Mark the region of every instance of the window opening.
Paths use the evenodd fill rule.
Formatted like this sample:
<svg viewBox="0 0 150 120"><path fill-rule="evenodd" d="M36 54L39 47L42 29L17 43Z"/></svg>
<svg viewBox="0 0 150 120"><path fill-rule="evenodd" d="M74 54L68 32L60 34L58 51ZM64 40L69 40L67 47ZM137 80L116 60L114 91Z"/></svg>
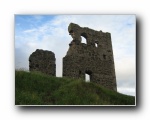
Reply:
<svg viewBox="0 0 150 120"><path fill-rule="evenodd" d="M95 43L95 47L98 47L98 45L99 44Z"/></svg>
<svg viewBox="0 0 150 120"><path fill-rule="evenodd" d="M82 43L88 44L87 43L85 38L81 36L81 39Z"/></svg>
<svg viewBox="0 0 150 120"><path fill-rule="evenodd" d="M106 59L106 55L104 54L103 53L103 58Z"/></svg>

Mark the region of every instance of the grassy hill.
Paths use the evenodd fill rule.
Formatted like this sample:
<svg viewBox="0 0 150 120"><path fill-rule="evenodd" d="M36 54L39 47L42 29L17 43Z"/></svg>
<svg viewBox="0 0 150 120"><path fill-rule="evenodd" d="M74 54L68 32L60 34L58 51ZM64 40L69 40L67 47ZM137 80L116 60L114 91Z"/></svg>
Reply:
<svg viewBox="0 0 150 120"><path fill-rule="evenodd" d="M78 80L67 78L62 78L54 77L35 72L16 71L15 74L15 104L18 105L135 105L135 97L131 96L124 95L107 89L101 86L97 85L93 83L88 83L82 80Z"/></svg>

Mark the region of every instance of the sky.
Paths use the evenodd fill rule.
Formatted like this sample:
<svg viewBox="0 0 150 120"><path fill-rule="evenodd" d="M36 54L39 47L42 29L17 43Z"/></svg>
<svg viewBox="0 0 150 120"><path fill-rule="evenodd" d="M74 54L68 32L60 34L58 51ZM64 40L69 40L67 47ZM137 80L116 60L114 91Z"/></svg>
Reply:
<svg viewBox="0 0 150 120"><path fill-rule="evenodd" d="M15 15L15 53L15 69L24 69L29 70L29 62L28 60L30 55L37 49L49 50L55 53L56 61L56 77L62 77L62 59L66 54L68 50L70 43L72 39L68 32L68 26L71 22L79 25L82 27L88 27L95 30L100 31L107 32L111 33L112 42L114 58L116 75L117 87L118 92L129 95L136 96L136 19L135 15Z"/></svg>

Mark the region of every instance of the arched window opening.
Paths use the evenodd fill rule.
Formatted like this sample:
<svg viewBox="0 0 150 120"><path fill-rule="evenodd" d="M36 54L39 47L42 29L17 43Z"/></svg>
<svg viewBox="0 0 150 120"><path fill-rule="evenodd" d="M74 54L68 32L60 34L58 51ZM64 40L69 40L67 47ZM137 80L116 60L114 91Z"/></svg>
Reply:
<svg viewBox="0 0 150 120"><path fill-rule="evenodd" d="M87 44L87 42L85 38L81 36L81 42Z"/></svg>

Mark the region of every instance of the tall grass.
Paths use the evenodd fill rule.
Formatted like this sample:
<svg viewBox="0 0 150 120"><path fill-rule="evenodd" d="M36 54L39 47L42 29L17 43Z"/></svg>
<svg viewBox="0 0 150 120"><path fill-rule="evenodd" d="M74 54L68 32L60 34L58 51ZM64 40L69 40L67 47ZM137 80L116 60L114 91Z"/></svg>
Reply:
<svg viewBox="0 0 150 120"><path fill-rule="evenodd" d="M67 78L61 78L49 76L38 72L15 71L15 104L18 105L134 105L135 103L135 99L134 97L121 94L107 89L101 86L97 85L93 83L87 83L82 80L78 80Z"/></svg>

